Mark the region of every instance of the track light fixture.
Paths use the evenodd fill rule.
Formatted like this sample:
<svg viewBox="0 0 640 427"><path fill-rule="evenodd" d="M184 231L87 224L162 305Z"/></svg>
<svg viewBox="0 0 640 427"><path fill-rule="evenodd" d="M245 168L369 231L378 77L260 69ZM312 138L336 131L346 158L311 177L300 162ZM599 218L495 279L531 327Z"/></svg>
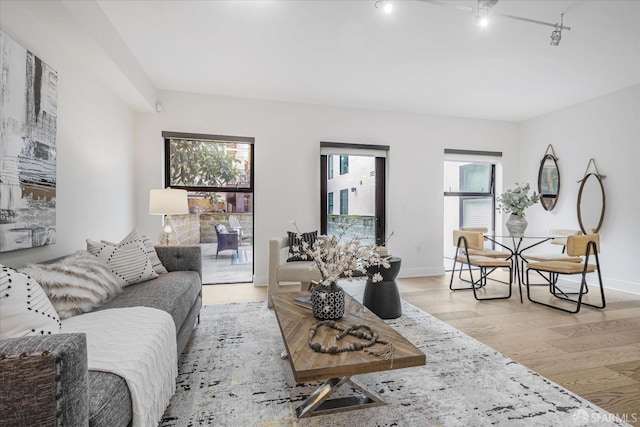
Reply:
<svg viewBox="0 0 640 427"><path fill-rule="evenodd" d="M474 13L475 19L475 26L481 29L487 27L489 23L489 15L502 17L526 22L541 25L549 26L554 28L551 35L551 46L558 46L561 40L563 30L571 30L569 26L564 26L563 20L564 12L561 16L560 23L552 23L513 15L498 13L494 11L489 12L500 0L477 0L477 8L472 8L459 5L449 2L437 0L418 0L423 2L470 12ZM375 2L375 7L382 9L387 13L391 13L392 7L390 0L379 0Z"/></svg>
<svg viewBox="0 0 640 427"><path fill-rule="evenodd" d="M556 24L555 28L552 32L551 35L551 40L550 45L553 46L558 46L561 40L561 35L562 29L567 27L563 27L563 15L565 14L561 14L561 21L560 25Z"/></svg>
<svg viewBox="0 0 640 427"><path fill-rule="evenodd" d="M495 5L498 0L477 0L477 8L475 11L475 27L481 29L488 27L489 23L489 9Z"/></svg>
<svg viewBox="0 0 640 427"><path fill-rule="evenodd" d="M387 14L388 14L392 13L393 7L392 1L390 0L379 0L375 2L375 6L376 8L381 9Z"/></svg>

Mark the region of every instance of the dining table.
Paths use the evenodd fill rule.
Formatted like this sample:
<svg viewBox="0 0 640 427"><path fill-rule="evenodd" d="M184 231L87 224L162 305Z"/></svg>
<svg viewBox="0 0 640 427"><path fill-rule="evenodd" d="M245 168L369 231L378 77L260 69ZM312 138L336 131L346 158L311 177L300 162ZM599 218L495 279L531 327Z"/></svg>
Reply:
<svg viewBox="0 0 640 427"><path fill-rule="evenodd" d="M553 239L555 237L541 234L533 234L529 235L525 234L516 236L512 235L489 235L485 233L484 237L489 241L511 253L511 257L513 264L512 274L514 275L512 279L518 283L518 288L520 296L520 302L523 303L523 295L522 290L524 263L527 262L524 253L529 250L544 243Z"/></svg>

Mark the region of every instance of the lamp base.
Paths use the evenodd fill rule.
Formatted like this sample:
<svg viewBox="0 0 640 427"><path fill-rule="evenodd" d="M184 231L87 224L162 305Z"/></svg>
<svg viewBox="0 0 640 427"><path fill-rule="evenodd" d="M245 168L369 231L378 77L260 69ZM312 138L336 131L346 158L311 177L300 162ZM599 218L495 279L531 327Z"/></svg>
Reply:
<svg viewBox="0 0 640 427"><path fill-rule="evenodd" d="M165 218L165 222L163 228L158 237L158 244L168 246L171 245L179 245L180 241L179 236L175 229L172 225L168 214Z"/></svg>
<svg viewBox="0 0 640 427"><path fill-rule="evenodd" d="M158 236L158 243L161 245L167 246L174 245L179 245L180 241L179 240L178 233L173 230L170 232L165 232L163 229Z"/></svg>

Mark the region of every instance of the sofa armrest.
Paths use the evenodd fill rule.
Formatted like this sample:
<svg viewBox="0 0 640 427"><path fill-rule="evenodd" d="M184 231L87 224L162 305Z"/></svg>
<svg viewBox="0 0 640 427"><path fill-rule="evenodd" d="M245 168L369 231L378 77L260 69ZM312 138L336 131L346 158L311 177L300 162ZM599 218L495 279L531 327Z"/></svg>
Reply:
<svg viewBox="0 0 640 427"><path fill-rule="evenodd" d="M173 246L157 245L155 248L159 258L162 263L168 271L197 271L202 280L202 262L201 247L198 245L181 245Z"/></svg>
<svg viewBox="0 0 640 427"><path fill-rule="evenodd" d="M89 422L88 372L86 334L57 334L46 336L35 336L0 340L0 425L23 426L87 426Z"/></svg>
<svg viewBox="0 0 640 427"><path fill-rule="evenodd" d="M281 263L281 253L282 249L289 246L288 237L281 237L279 238L273 238L269 240L269 250L268 254L269 260L268 281L269 285L273 286L276 285L277 279L277 271Z"/></svg>

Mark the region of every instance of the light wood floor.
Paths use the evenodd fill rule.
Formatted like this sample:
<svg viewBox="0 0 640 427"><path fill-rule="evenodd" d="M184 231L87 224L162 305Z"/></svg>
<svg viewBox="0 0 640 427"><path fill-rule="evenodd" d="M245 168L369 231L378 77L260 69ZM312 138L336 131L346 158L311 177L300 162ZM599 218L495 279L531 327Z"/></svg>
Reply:
<svg viewBox="0 0 640 427"><path fill-rule="evenodd" d="M402 298L536 372L568 389L636 426L640 426L640 295L606 290L607 306L603 311L584 306L578 314L569 314L532 303L524 299L524 304L520 303L516 287L511 299L479 302L474 300L471 291L449 291L448 286L450 275L397 280ZM266 300L266 287L257 287L250 284L204 286L204 304ZM535 298L545 298L548 293L545 287L534 287ZM503 291L506 286L490 281L490 291ZM592 299L596 293L593 289L589 294Z"/></svg>

